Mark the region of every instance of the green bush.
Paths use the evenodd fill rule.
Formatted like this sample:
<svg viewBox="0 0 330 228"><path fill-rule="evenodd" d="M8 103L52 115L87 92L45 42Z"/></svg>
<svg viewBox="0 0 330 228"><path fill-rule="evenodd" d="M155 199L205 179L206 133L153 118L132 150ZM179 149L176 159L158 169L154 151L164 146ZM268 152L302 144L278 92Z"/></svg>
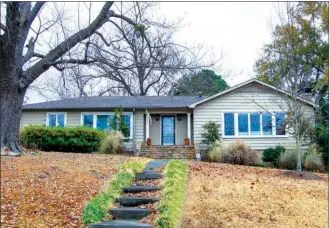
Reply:
<svg viewBox="0 0 330 228"><path fill-rule="evenodd" d="M256 152L252 150L250 146L246 145L243 140L238 140L237 142L229 146L228 151L221 156L220 161L221 162L233 164L242 165L253 165L258 163L258 156Z"/></svg>
<svg viewBox="0 0 330 228"><path fill-rule="evenodd" d="M215 122L210 121L204 125L203 124L204 131L202 134L202 139L203 137L202 143L206 144L212 147L217 140L220 141L220 136L221 138L220 132L219 134L220 125Z"/></svg>
<svg viewBox="0 0 330 228"><path fill-rule="evenodd" d="M156 223L157 227L166 228L171 228L178 227L182 213L185 193L186 187L186 183L188 171L188 167L185 163L181 161L174 160L169 162L165 170L165 181L163 185L164 188L160 203L158 207L160 214L157 219Z"/></svg>
<svg viewBox="0 0 330 228"><path fill-rule="evenodd" d="M262 160L265 162L276 162L282 153L283 154L285 152L285 148L283 146L279 145L274 148L268 148L263 151L263 155Z"/></svg>
<svg viewBox="0 0 330 228"><path fill-rule="evenodd" d="M121 145L123 137L123 134L119 131L111 131L102 139L100 147L100 152L106 154L115 154L120 152L121 150Z"/></svg>
<svg viewBox="0 0 330 228"><path fill-rule="evenodd" d="M46 151L78 152L83 153L91 152L95 151L99 148L101 139L105 138L105 133L96 129L91 128L87 127L70 127L66 128L56 127L49 127L37 125L32 125L24 128L20 133L20 140L22 144L25 148L38 149Z"/></svg>
<svg viewBox="0 0 330 228"><path fill-rule="evenodd" d="M320 155L316 153L308 153L304 159L303 165L305 170L309 171L318 172L323 172L324 170L324 166L323 164L321 155Z"/></svg>
<svg viewBox="0 0 330 228"><path fill-rule="evenodd" d="M279 168L292 170L296 170L297 168L297 151L291 150L287 151L285 151L285 152L281 154L277 162L279 167Z"/></svg>
<svg viewBox="0 0 330 228"><path fill-rule="evenodd" d="M134 179L136 173L142 172L145 168L145 163L135 162L128 162L130 163L125 163L120 166L120 171L118 175L112 180L109 186L105 191L100 193L89 202L85 208L83 212L82 219L83 223L88 224L93 223L100 222L108 215L108 211L112 206L117 198L122 194L124 188L129 186L133 183Z"/></svg>

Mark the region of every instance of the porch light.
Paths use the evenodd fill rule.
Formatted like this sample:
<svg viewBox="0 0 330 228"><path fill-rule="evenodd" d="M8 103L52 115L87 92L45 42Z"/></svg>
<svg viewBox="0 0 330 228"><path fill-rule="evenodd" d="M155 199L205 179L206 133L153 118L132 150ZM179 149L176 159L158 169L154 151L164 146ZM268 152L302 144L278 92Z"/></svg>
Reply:
<svg viewBox="0 0 330 228"><path fill-rule="evenodd" d="M160 117L160 115L158 113L156 116L156 121L159 121Z"/></svg>
<svg viewBox="0 0 330 228"><path fill-rule="evenodd" d="M182 117L180 113L179 115L177 115L178 122L179 120L180 122Z"/></svg>

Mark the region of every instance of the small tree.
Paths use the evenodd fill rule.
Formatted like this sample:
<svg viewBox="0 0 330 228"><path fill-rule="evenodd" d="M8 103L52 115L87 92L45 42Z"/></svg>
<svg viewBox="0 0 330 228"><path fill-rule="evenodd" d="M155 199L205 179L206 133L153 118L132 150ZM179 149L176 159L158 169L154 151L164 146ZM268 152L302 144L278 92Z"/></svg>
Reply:
<svg viewBox="0 0 330 228"><path fill-rule="evenodd" d="M125 138L129 137L130 130L128 126L125 122L125 118L123 112L123 108L121 107L115 109L115 113L112 119L109 121L110 125L110 129L113 131L120 131L123 135Z"/></svg>
<svg viewBox="0 0 330 228"><path fill-rule="evenodd" d="M202 143L204 143L210 146L213 146L218 139L220 141L221 134L219 133L220 125L215 122L211 121L210 121L204 125L203 124L204 133L203 131L202 136L203 138Z"/></svg>

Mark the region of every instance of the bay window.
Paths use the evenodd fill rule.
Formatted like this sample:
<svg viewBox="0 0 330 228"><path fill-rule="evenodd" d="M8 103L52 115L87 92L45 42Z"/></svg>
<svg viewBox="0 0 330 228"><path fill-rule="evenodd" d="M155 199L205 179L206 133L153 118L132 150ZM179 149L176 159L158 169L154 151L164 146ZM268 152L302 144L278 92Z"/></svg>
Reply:
<svg viewBox="0 0 330 228"><path fill-rule="evenodd" d="M239 136L245 137L282 136L286 135L285 126L285 117L286 119L285 113L281 112L270 113L266 112L254 112L250 113L246 112L223 112L223 136L236 137L241 137Z"/></svg>

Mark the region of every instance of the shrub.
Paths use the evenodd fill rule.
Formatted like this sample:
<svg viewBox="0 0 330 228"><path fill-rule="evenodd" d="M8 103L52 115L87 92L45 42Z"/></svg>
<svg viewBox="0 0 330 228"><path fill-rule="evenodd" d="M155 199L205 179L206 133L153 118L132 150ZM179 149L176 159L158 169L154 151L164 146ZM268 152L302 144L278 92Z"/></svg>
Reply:
<svg viewBox="0 0 330 228"><path fill-rule="evenodd" d="M112 131L106 135L101 142L100 148L100 152L106 154L116 154L122 151L121 149L121 145L123 137L123 134L119 131Z"/></svg>
<svg viewBox="0 0 330 228"><path fill-rule="evenodd" d="M120 131L126 139L129 136L130 130L128 125L126 124L124 116L123 109L124 108L120 107L115 109L115 113L113 117L109 122L110 122L110 131Z"/></svg>
<svg viewBox="0 0 330 228"><path fill-rule="evenodd" d="M277 163L278 163L279 168L292 170L296 170L297 166L297 151L293 150L288 150L290 151L286 151L280 155L280 156Z"/></svg>
<svg viewBox="0 0 330 228"><path fill-rule="evenodd" d="M256 152L254 151L247 145L241 140L238 140L237 142L229 146L228 151L221 156L221 160L219 161L226 163L241 165L250 165L257 164L258 160L258 156Z"/></svg>
<svg viewBox="0 0 330 228"><path fill-rule="evenodd" d="M224 155L226 151L225 150L223 147L223 145L221 145L220 141L216 140L214 144L210 150L209 153L209 157L210 161L214 162L221 161L221 159Z"/></svg>
<svg viewBox="0 0 330 228"><path fill-rule="evenodd" d="M324 170L324 166L322 162L322 158L321 155L318 154L314 152L315 153L311 153L307 154L305 158L303 163L304 169L308 171L319 172L323 172Z"/></svg>
<svg viewBox="0 0 330 228"><path fill-rule="evenodd" d="M183 206L186 187L186 183L188 171L187 165L183 161L171 160L168 164L165 170L165 181L163 185L164 188L160 203L158 207L160 214L157 219L156 223L157 227L166 228L171 228L178 227L182 213Z"/></svg>
<svg viewBox="0 0 330 228"><path fill-rule="evenodd" d="M105 133L96 129L91 128L87 127L70 127L66 128L56 127L49 127L38 125L32 125L24 128L20 133L20 140L22 144L25 148L34 149L38 149L46 151L78 152L82 153L95 151L99 148L101 140L105 137Z"/></svg>
<svg viewBox="0 0 330 228"><path fill-rule="evenodd" d="M145 163L133 162L128 162L130 163L125 163L121 165L120 169L120 173L112 180L109 186L105 191L100 193L89 202L85 208L83 212L82 219L83 223L88 224L102 221L108 214L108 210L115 201L122 193L124 187L130 186L133 182L136 173L143 171L145 168Z"/></svg>
<svg viewBox="0 0 330 228"><path fill-rule="evenodd" d="M210 121L204 125L203 124L204 131L202 134L203 139L202 142L202 143L206 144L210 146L213 146L216 140L220 141L220 136L221 138L220 132L219 134L220 125L215 122Z"/></svg>
<svg viewBox="0 0 330 228"><path fill-rule="evenodd" d="M265 162L276 162L282 153L283 154L285 152L285 148L283 146L279 145L274 148L268 148L263 151L263 155L262 160Z"/></svg>

